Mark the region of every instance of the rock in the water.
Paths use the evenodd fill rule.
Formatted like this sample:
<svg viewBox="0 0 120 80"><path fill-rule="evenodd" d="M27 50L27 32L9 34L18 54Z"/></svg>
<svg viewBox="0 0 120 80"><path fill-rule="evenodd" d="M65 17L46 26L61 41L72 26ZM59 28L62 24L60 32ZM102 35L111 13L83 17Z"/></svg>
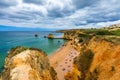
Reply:
<svg viewBox="0 0 120 80"><path fill-rule="evenodd" d="M47 38L47 36L44 36L44 38Z"/></svg>
<svg viewBox="0 0 120 80"><path fill-rule="evenodd" d="M37 49L31 48L30 49L22 47L16 47L18 48L11 49L5 60L4 71L3 71L1 76L1 80L58 80L56 74L57 76L57 74L51 66L50 67L49 61L46 55L43 51Z"/></svg>
<svg viewBox="0 0 120 80"><path fill-rule="evenodd" d="M48 37L49 39L53 39L54 37L54 35L53 34L49 34Z"/></svg>
<svg viewBox="0 0 120 80"><path fill-rule="evenodd" d="M38 37L38 34L33 35L36 37Z"/></svg>

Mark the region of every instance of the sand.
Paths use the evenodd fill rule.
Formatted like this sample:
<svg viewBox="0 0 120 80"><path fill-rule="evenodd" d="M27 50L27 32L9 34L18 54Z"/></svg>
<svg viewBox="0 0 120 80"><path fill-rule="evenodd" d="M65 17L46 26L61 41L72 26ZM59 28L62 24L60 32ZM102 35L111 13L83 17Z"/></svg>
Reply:
<svg viewBox="0 0 120 80"><path fill-rule="evenodd" d="M54 68L56 70L57 74L59 80L64 80L64 76L67 72L71 71L73 60L77 55L78 57L79 52L74 49L71 45L71 41L68 42L64 45L66 46L63 46L55 52L49 56L48 55L50 62L50 63Z"/></svg>

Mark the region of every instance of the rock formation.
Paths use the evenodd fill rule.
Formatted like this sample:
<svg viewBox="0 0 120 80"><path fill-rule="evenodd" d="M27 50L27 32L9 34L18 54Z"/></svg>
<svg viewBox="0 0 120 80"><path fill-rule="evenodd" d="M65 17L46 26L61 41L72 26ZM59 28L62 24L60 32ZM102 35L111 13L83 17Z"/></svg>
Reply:
<svg viewBox="0 0 120 80"><path fill-rule="evenodd" d="M82 44L80 50L81 48L80 55L78 56L74 59L74 63L73 63L74 65L72 71L71 71L65 75L65 78L68 80L119 80L120 78L120 71L119 73L120 69L120 45L112 43L112 42L107 41L103 39L99 39L99 38L94 37L89 41L87 42L89 43L86 43Z"/></svg>
<svg viewBox="0 0 120 80"><path fill-rule="evenodd" d="M34 34L35 37L38 37L38 34Z"/></svg>
<svg viewBox="0 0 120 80"><path fill-rule="evenodd" d="M30 49L22 47L17 47L12 49L11 49L5 60L5 62L4 69L1 76L1 80L58 80L56 76L57 74L51 66L50 67L49 61L46 55L43 51L37 49L31 48Z"/></svg>
<svg viewBox="0 0 120 80"><path fill-rule="evenodd" d="M48 34L48 36L46 36L50 39L53 39L54 37L54 35L52 34Z"/></svg>

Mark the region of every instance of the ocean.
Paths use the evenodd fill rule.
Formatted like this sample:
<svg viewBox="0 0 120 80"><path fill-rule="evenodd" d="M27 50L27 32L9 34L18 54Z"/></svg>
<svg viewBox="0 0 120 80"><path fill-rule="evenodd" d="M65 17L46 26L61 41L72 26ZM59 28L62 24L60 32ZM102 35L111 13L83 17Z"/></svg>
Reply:
<svg viewBox="0 0 120 80"><path fill-rule="evenodd" d="M44 36L46 36L50 33L51 33L55 36L63 36L63 33L57 33L53 31L1 31L0 34L0 71L3 69L4 63L5 58L7 54L10 49L17 46L32 47L37 48L42 50L48 55L54 52L55 51L66 42L65 41L64 39L52 39L44 38ZM39 36L37 38L33 35L38 34Z"/></svg>

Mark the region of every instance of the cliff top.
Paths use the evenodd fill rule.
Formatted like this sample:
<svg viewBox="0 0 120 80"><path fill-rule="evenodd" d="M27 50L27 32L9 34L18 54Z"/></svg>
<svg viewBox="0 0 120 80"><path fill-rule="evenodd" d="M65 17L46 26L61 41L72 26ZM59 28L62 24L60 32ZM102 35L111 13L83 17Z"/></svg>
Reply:
<svg viewBox="0 0 120 80"><path fill-rule="evenodd" d="M33 48L17 47L12 49L11 49L7 56L5 60L4 71L2 72L1 79L4 80L57 80L56 74L57 75L53 68L50 66L49 61L45 53L42 51L38 49Z"/></svg>

